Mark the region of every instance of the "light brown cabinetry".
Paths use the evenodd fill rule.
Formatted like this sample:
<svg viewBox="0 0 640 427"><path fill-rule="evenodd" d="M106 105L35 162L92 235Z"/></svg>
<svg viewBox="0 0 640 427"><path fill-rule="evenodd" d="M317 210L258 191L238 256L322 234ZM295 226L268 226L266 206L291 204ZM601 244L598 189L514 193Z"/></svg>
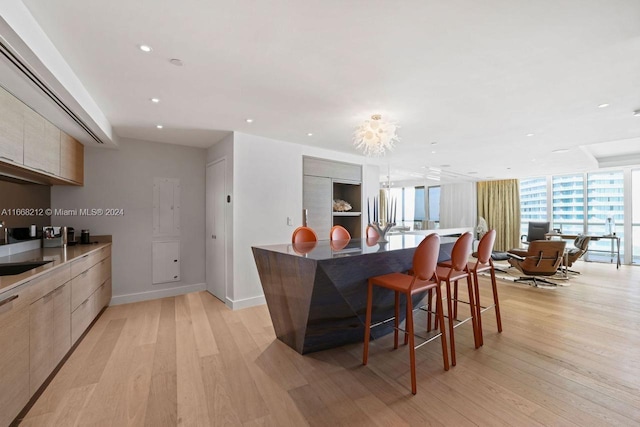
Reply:
<svg viewBox="0 0 640 427"><path fill-rule="evenodd" d="M72 137L63 132L60 132L60 176L65 179L81 184L83 183L84 169L84 146Z"/></svg>
<svg viewBox="0 0 640 427"><path fill-rule="evenodd" d="M0 427L7 426L19 413L67 354L72 346L111 299L111 269L110 246L105 246L71 262L62 264L35 278L19 285L14 289L0 294ZM84 295L87 297L72 309L72 301L76 301ZM86 271L85 280L80 276Z"/></svg>
<svg viewBox="0 0 640 427"><path fill-rule="evenodd" d="M303 207L307 216L306 221L307 225L315 230L321 240L328 239L331 227L337 225L345 227L353 238L361 237L362 232L362 221L361 217L362 197L361 187L362 173L361 165L345 163L309 157L303 157ZM344 200L352 206L351 210L344 212L333 212L333 200Z"/></svg>
<svg viewBox="0 0 640 427"><path fill-rule="evenodd" d="M29 388L29 308L28 304L24 304L26 291L0 296L0 426L7 426L27 403L30 397Z"/></svg>
<svg viewBox="0 0 640 427"><path fill-rule="evenodd" d="M17 164L23 164L23 147L24 121L21 109L21 103L7 91L0 87L0 160L8 161Z"/></svg>
<svg viewBox="0 0 640 427"><path fill-rule="evenodd" d="M28 107L23 105L24 125L24 165L42 172L59 176L60 172L60 130L37 113Z"/></svg>
<svg viewBox="0 0 640 427"><path fill-rule="evenodd" d="M69 350L71 346L71 322L70 299L70 287L68 282L63 284L31 304L30 311L30 394L34 394Z"/></svg>
<svg viewBox="0 0 640 427"><path fill-rule="evenodd" d="M106 247L73 262L71 266L71 274L76 276L71 280L71 338L72 344L76 342L103 308L108 305L111 299L111 266L110 247Z"/></svg>
<svg viewBox="0 0 640 427"><path fill-rule="evenodd" d="M0 174L7 173L12 176L23 177L29 181L50 184L67 184L82 185L84 170L84 149L83 145L68 135L0 87Z"/></svg>

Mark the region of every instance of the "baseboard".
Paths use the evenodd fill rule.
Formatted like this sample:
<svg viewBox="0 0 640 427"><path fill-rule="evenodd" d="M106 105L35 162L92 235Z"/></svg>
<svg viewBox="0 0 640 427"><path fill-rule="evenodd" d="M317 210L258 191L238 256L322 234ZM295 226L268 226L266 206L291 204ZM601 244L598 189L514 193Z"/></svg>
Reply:
<svg viewBox="0 0 640 427"><path fill-rule="evenodd" d="M233 310L236 310L266 304L266 300L263 294L260 296L243 299L235 300L231 300L230 298L226 298L226 305Z"/></svg>
<svg viewBox="0 0 640 427"><path fill-rule="evenodd" d="M142 292L123 295L113 296L110 302L110 305L116 305L151 300L161 298L169 297L206 290L206 283L199 283L201 284L196 284L165 289Z"/></svg>

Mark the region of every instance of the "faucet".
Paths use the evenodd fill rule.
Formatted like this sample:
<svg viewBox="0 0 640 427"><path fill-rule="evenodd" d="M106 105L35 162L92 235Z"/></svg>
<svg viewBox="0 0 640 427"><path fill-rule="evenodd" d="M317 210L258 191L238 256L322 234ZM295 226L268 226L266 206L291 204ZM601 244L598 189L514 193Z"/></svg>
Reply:
<svg viewBox="0 0 640 427"><path fill-rule="evenodd" d="M4 221L0 221L0 244L7 244L8 242L8 229L6 226Z"/></svg>

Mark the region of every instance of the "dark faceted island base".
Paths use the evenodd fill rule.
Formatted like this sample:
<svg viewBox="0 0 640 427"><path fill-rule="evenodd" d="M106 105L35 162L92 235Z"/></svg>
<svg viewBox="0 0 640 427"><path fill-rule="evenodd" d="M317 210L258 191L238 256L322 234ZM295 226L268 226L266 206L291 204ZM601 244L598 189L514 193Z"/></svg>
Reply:
<svg viewBox="0 0 640 427"><path fill-rule="evenodd" d="M403 272L411 268L413 255L417 246L425 236L407 235L389 236L389 243L381 245L364 239L352 239L347 243L323 241L295 247L290 244L265 246L252 248L267 304L277 337L299 353L304 354L363 341L367 294L367 281L369 277L394 272ZM385 320L392 317L394 312L394 293L385 289L375 287L373 301L373 322ZM449 260L455 238L442 237L439 256L439 261ZM390 322L389 326L380 327L372 329L372 340L393 331ZM425 295L414 295L414 304L418 304ZM400 315L404 318L404 308Z"/></svg>

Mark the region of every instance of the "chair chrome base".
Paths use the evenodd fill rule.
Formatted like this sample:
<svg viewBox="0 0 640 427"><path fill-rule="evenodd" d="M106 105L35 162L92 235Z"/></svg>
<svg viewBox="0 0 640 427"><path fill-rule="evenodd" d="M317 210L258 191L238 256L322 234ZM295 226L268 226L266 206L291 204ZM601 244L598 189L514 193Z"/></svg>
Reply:
<svg viewBox="0 0 640 427"><path fill-rule="evenodd" d="M558 283L553 282L549 280L544 279L537 277L528 276L524 276L514 280L514 282L519 283L533 283L533 287L538 287L538 284L546 284L554 286L558 286Z"/></svg>

